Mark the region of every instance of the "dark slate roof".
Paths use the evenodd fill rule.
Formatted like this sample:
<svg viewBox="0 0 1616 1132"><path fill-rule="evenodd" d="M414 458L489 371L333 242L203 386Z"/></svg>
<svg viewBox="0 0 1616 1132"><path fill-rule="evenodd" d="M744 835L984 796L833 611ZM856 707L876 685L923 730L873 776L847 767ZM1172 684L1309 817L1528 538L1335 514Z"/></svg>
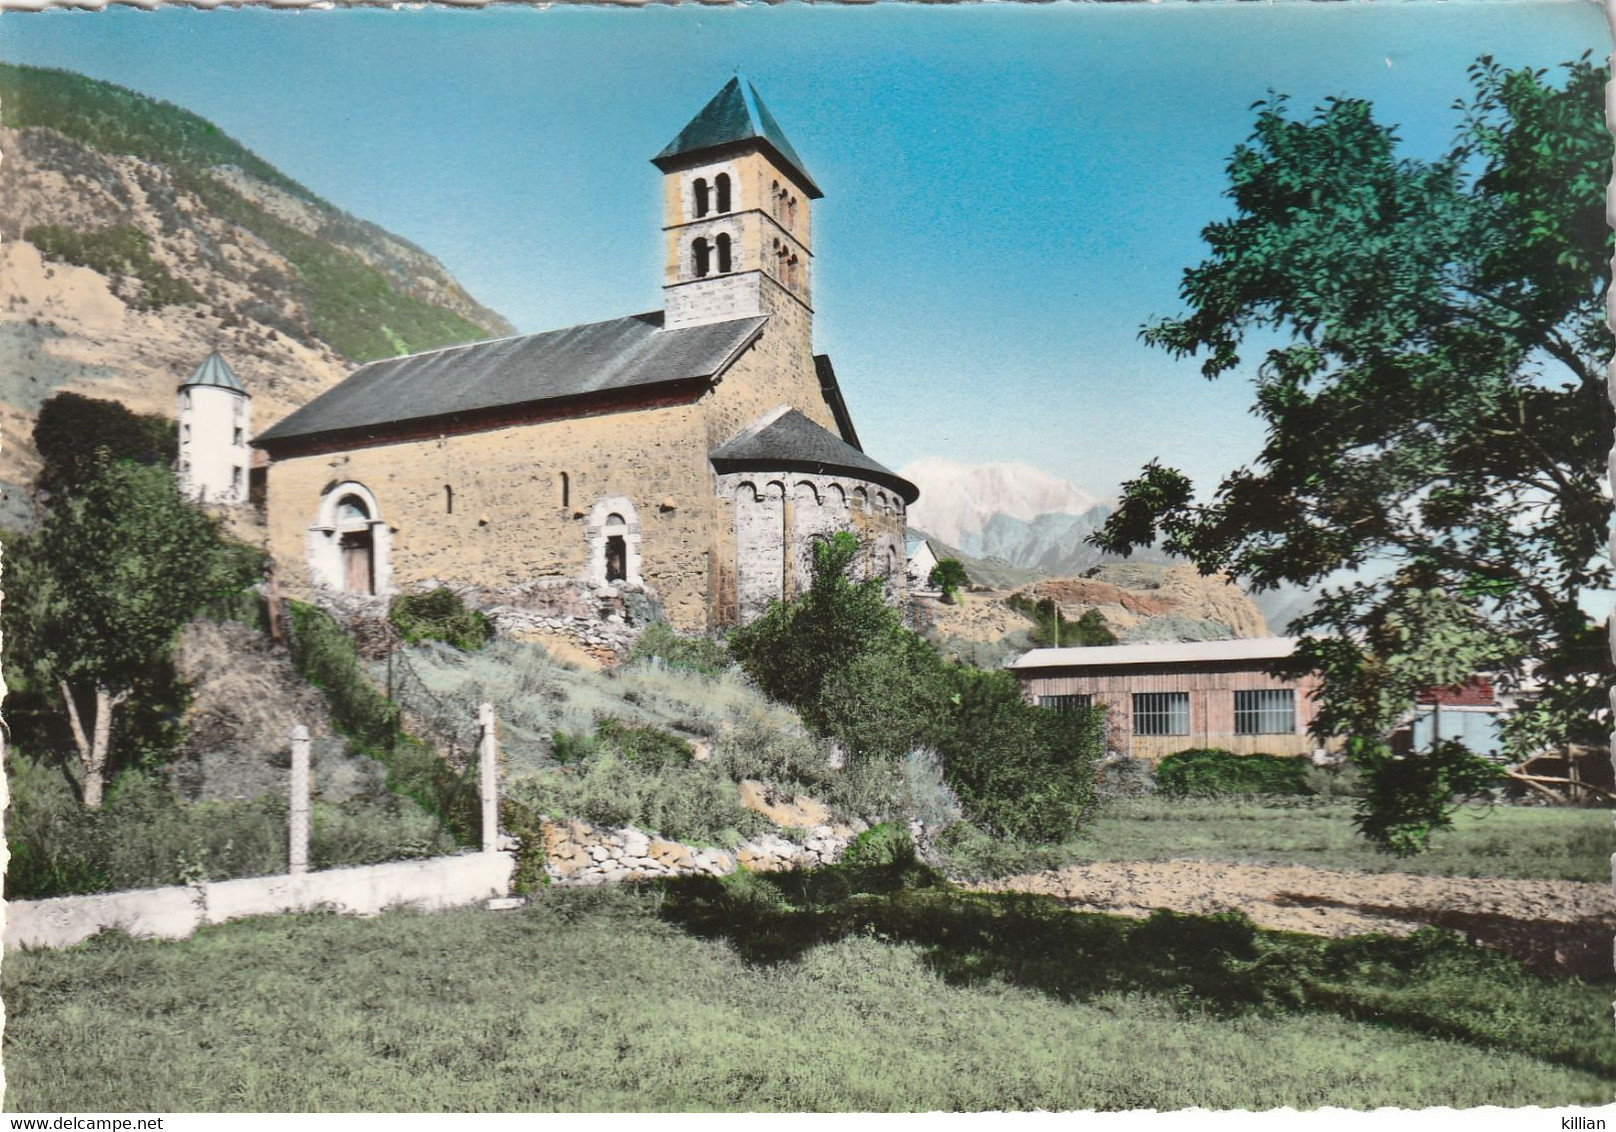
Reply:
<svg viewBox="0 0 1616 1132"><path fill-rule="evenodd" d="M241 393L246 393L246 389L216 349L200 363L187 380L180 385L180 389L201 386L218 387Z"/></svg>
<svg viewBox="0 0 1616 1132"><path fill-rule="evenodd" d="M714 97L652 161L664 171L687 164L696 157L751 141L771 150L785 171L793 175L812 200L824 196L808 174L805 165L761 100L750 81L737 74Z"/></svg>
<svg viewBox="0 0 1616 1132"><path fill-rule="evenodd" d="M719 472L788 470L816 473L847 473L886 485L899 493L907 503L913 503L920 493L916 486L892 472L795 409L777 410L751 425L711 452L708 457Z"/></svg>
<svg viewBox="0 0 1616 1132"><path fill-rule="evenodd" d="M753 317L671 330L662 330L663 312L653 312L541 333L473 343L369 363L256 438L257 443L376 428L560 399L710 377L721 372L756 335L767 318Z"/></svg>

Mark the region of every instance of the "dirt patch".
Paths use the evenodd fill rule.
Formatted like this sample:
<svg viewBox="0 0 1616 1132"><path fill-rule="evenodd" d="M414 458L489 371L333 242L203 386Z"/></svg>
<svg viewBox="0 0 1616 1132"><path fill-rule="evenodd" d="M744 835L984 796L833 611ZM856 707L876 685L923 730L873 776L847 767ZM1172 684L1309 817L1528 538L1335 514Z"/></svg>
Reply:
<svg viewBox="0 0 1616 1132"><path fill-rule="evenodd" d="M1076 910L1142 917L1159 908L1199 915L1240 911L1260 927L1332 937L1379 932L1402 935L1428 925L1456 930L1482 945L1505 950L1538 971L1604 977L1612 972L1612 940L1616 933L1616 901L1608 885L1572 881L1435 877L1187 860L1160 862L1102 862L1007 878L973 887L986 891L1018 891L1052 895Z"/></svg>
<svg viewBox="0 0 1616 1132"><path fill-rule="evenodd" d="M1028 630L1034 627L1032 619L1004 605L1002 593L990 592L985 594L959 593L957 604L946 604L936 599L926 598L919 599L930 618L935 632L950 639L994 643L1014 632Z"/></svg>

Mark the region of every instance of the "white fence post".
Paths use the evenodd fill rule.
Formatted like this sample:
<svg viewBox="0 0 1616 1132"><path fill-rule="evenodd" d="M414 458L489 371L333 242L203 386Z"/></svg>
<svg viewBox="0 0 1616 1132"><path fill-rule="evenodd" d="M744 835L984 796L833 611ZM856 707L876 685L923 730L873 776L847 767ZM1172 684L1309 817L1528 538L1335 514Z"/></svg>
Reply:
<svg viewBox="0 0 1616 1132"><path fill-rule="evenodd" d="M292 754L289 807L289 873L294 875L306 873L308 869L310 825L310 741L307 726L297 725L291 731Z"/></svg>
<svg viewBox="0 0 1616 1132"><path fill-rule="evenodd" d="M484 852L494 852L498 847L498 779L496 717L493 703L485 702L479 705L480 749L480 782L482 809L482 847Z"/></svg>

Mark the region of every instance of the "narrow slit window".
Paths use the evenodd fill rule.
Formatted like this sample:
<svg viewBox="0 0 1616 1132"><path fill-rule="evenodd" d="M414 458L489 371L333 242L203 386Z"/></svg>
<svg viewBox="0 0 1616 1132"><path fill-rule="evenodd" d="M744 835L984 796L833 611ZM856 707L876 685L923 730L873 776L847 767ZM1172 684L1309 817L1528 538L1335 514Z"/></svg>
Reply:
<svg viewBox="0 0 1616 1132"><path fill-rule="evenodd" d="M452 485L444 485L445 505L445 514L453 514L454 510L454 493Z"/></svg>
<svg viewBox="0 0 1616 1132"><path fill-rule="evenodd" d="M561 506L564 508L570 506L570 478L568 472L560 471Z"/></svg>

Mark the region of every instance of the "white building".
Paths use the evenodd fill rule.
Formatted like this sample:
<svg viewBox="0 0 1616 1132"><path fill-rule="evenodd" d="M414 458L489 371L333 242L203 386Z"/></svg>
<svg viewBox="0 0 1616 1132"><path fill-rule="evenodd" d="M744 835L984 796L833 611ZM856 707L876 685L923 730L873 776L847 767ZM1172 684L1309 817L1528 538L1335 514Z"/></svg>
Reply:
<svg viewBox="0 0 1616 1132"><path fill-rule="evenodd" d="M178 390L178 470L180 489L187 497L205 503L235 504L248 500L251 397L217 350L209 354Z"/></svg>
<svg viewBox="0 0 1616 1132"><path fill-rule="evenodd" d="M934 595L940 591L931 585L929 580L932 569L938 564L939 559L929 540L912 538L906 541L907 570L910 592Z"/></svg>

